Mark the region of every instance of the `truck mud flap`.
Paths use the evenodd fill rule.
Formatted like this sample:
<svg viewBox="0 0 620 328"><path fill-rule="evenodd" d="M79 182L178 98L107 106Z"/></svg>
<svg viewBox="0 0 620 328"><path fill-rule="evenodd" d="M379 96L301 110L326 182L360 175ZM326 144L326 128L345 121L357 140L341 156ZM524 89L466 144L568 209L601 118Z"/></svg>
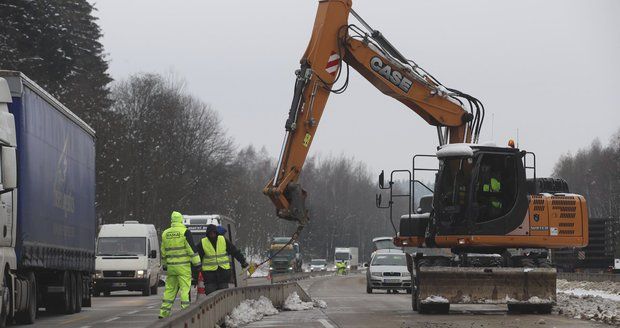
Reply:
<svg viewBox="0 0 620 328"><path fill-rule="evenodd" d="M473 268L439 267L421 267L417 271L418 300L423 304L453 303L482 304L554 304L556 300L556 270L552 268L508 268L486 267Z"/></svg>

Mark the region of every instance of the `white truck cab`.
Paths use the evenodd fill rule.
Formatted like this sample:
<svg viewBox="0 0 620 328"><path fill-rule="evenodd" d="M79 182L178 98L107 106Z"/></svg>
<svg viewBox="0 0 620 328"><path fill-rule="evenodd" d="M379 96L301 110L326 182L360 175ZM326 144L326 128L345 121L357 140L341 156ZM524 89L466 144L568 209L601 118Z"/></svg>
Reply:
<svg viewBox="0 0 620 328"><path fill-rule="evenodd" d="M94 290L94 295L98 296L102 293L107 296L113 291L121 290L142 291L143 296L148 296L152 294L157 294L157 290L161 268L158 235L155 228L152 224L141 224L137 221L126 221L121 224L110 224L102 225L97 240L97 247L95 267Z"/></svg>

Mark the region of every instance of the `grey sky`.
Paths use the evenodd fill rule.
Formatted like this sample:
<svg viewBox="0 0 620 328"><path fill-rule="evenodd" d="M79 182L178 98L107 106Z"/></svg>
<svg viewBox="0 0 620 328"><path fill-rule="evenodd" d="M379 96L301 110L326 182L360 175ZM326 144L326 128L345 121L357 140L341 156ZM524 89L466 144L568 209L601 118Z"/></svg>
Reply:
<svg viewBox="0 0 620 328"><path fill-rule="evenodd" d="M605 143L620 126L620 19L620 1L611 0L553 1L440 0L430 1L372 1L358 0L353 2L354 9L373 27L380 30L406 56L416 61L446 85L474 95L486 105L487 115L481 139L504 144L519 131L519 147L537 153L539 175L548 175L561 154L587 146L596 137ZM264 145L273 156L277 155L284 131L283 126L290 103L295 70L309 39L318 0L244 1L100 0L95 2L104 36L102 41L107 53L113 78L121 79L135 72L172 72L186 80L188 90L218 110L229 132L241 146L251 143L259 147ZM436 131L415 114L396 101L383 95L352 69L350 87L343 95L331 95L310 154L351 154L374 170L410 167L412 153L432 153L437 143Z"/></svg>

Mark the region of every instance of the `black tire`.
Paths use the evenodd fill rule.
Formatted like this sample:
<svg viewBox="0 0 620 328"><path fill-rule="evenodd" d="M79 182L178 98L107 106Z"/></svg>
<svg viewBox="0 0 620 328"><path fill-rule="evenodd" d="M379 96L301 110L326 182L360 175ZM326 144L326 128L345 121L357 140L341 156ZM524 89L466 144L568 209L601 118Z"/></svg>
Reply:
<svg viewBox="0 0 620 328"><path fill-rule="evenodd" d="M12 295L12 288L6 275L5 275L3 280L2 287L4 289L2 306L0 310L0 328L6 327L10 320L10 310L12 307L12 298L9 296Z"/></svg>
<svg viewBox="0 0 620 328"><path fill-rule="evenodd" d="M553 267L549 259L545 258L538 258L536 261L537 266L540 268L551 268Z"/></svg>
<svg viewBox="0 0 620 328"><path fill-rule="evenodd" d="M414 311L418 311L419 307L418 308L419 303L418 296L418 292L417 288L414 288L412 292L412 310Z"/></svg>
<svg viewBox="0 0 620 328"><path fill-rule="evenodd" d="M535 260L536 259L528 258L522 258L520 261L520 266L526 268L534 268L537 266Z"/></svg>
<svg viewBox="0 0 620 328"><path fill-rule="evenodd" d="M142 296L150 296L151 294L151 290L149 284L149 279L147 279L147 281L144 286L142 292Z"/></svg>
<svg viewBox="0 0 620 328"><path fill-rule="evenodd" d="M391 294L391 290L388 289L386 292L388 293L386 294Z"/></svg>
<svg viewBox="0 0 620 328"><path fill-rule="evenodd" d="M38 308L37 303L37 289L35 276L33 272L28 272L24 277L28 284L28 292L27 309L22 312L16 313L15 319L18 324L31 324L35 321L37 313Z"/></svg>
<svg viewBox="0 0 620 328"><path fill-rule="evenodd" d="M83 277L83 295L82 307L91 307L92 305L92 301L90 289L91 287L91 280L87 277Z"/></svg>
<svg viewBox="0 0 620 328"><path fill-rule="evenodd" d="M103 295L106 297L108 297L112 294L111 293L108 289L107 291L103 291Z"/></svg>
<svg viewBox="0 0 620 328"><path fill-rule="evenodd" d="M150 287L150 291L151 295L157 295L158 293L158 287L157 282L155 285Z"/></svg>
<svg viewBox="0 0 620 328"><path fill-rule="evenodd" d="M81 274L78 272L74 272L73 274L73 278L75 281L75 288L74 292L75 302L75 313L80 313L82 309L83 295L82 291L83 287L83 283Z"/></svg>
<svg viewBox="0 0 620 328"><path fill-rule="evenodd" d="M73 272L68 271L67 270L65 274L68 276L69 283L69 287L68 291L69 295L69 302L67 307L65 307L65 314L71 314L76 313L76 303L77 305L76 292L77 288L76 283L76 279L73 277L75 276Z"/></svg>
<svg viewBox="0 0 620 328"><path fill-rule="evenodd" d="M569 188L567 183L565 180L557 178L537 178L536 180L532 179L527 179L527 187L529 194L544 193L549 193L553 194L558 193L569 193Z"/></svg>
<svg viewBox="0 0 620 328"><path fill-rule="evenodd" d="M450 267L450 259L443 257L439 257L433 260L433 266L448 267Z"/></svg>
<svg viewBox="0 0 620 328"><path fill-rule="evenodd" d="M419 260L418 261L418 266L421 267L429 267L433 266L433 259L427 258L423 258Z"/></svg>
<svg viewBox="0 0 620 328"><path fill-rule="evenodd" d="M366 291L368 294L372 294L373 293L373 289L368 285L367 284Z"/></svg>
<svg viewBox="0 0 620 328"><path fill-rule="evenodd" d="M412 293L412 289L411 288L407 288L406 291L407 294L411 294Z"/></svg>
<svg viewBox="0 0 620 328"><path fill-rule="evenodd" d="M71 274L67 271L61 272L62 276L61 284L64 288L64 292L54 295L53 299L47 302L47 309L51 312L59 314L71 314L72 305L71 305L73 297L71 295L73 290L71 287L72 283Z"/></svg>

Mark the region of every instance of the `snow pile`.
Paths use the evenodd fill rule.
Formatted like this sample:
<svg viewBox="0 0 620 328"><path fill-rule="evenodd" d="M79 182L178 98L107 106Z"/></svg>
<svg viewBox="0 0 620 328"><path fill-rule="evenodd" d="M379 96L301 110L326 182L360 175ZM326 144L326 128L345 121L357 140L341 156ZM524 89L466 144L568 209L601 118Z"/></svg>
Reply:
<svg viewBox="0 0 620 328"><path fill-rule="evenodd" d="M327 304L324 300L316 299L312 299L314 307L321 308L321 309L325 309L327 308Z"/></svg>
<svg viewBox="0 0 620 328"><path fill-rule="evenodd" d="M620 324L620 283L613 282L568 281L560 279L557 282L557 303L556 308L559 313L570 317L582 319L598 321L610 324Z"/></svg>
<svg viewBox="0 0 620 328"><path fill-rule="evenodd" d="M296 291L294 292L288 296L283 305L283 309L292 311L296 311L312 309L314 307L314 303L312 302L303 302L300 298Z"/></svg>
<svg viewBox="0 0 620 328"><path fill-rule="evenodd" d="M255 272L253 273L251 277L267 277L269 274L269 269L268 265L265 264L257 268Z"/></svg>
<svg viewBox="0 0 620 328"><path fill-rule="evenodd" d="M449 303L449 300L444 297L435 295L431 295L433 296L430 296L421 301L421 303L425 304L432 303Z"/></svg>
<svg viewBox="0 0 620 328"><path fill-rule="evenodd" d="M620 304L597 296L578 296L561 293L557 293L557 303L556 308L559 314L565 315L574 318L598 321L610 324L620 324Z"/></svg>
<svg viewBox="0 0 620 328"><path fill-rule="evenodd" d="M265 316L278 314L278 311L267 297L262 296L257 300L245 300L234 309L231 313L225 317L225 323L226 327L238 327L252 322L261 320Z"/></svg>
<svg viewBox="0 0 620 328"><path fill-rule="evenodd" d="M557 288L558 292L568 293L580 296L584 295L599 296L605 298L611 299L616 301L620 301L620 283L607 281L605 282L576 281L570 281L559 279L557 282Z"/></svg>

